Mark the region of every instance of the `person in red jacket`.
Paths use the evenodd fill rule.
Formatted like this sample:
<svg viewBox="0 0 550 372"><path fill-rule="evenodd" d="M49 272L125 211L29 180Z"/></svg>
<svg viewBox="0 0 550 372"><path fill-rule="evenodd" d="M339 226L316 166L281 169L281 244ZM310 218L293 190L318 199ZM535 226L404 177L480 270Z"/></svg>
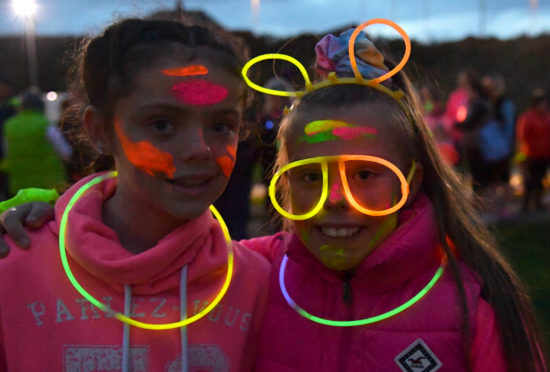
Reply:
<svg viewBox="0 0 550 372"><path fill-rule="evenodd" d="M522 211L528 211L533 205L537 209L544 209L543 202L543 186L542 182L550 163L550 112L548 103L548 94L542 89L536 89L532 95L531 107L519 117L517 125L517 139L519 146L520 152L525 155L524 174L524 193L522 207Z"/></svg>

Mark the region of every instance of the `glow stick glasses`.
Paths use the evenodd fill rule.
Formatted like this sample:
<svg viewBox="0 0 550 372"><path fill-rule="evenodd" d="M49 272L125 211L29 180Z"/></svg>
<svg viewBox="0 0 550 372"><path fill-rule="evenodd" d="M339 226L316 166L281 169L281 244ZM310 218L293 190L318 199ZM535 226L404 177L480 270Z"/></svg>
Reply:
<svg viewBox="0 0 550 372"><path fill-rule="evenodd" d="M349 204L361 213L371 216L384 216L394 213L404 205L409 195L409 181L415 170L417 164L413 161L407 180L399 168L392 163L382 158L368 155L338 155L336 156L324 156L300 160L285 165L274 174L269 186L269 195L275 209L283 216L293 220L303 220L311 218L321 210L329 195L328 163L337 162L343 193ZM277 192L279 188L279 182L287 182L291 199L301 205L299 213L283 203L279 202ZM394 195L381 201L380 191L388 192L388 186L399 184L400 197Z"/></svg>

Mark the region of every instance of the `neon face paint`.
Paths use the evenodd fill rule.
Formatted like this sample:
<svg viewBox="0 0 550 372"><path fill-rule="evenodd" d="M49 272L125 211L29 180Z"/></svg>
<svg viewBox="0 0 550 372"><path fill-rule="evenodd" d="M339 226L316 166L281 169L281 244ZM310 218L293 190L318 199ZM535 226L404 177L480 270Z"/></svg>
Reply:
<svg viewBox="0 0 550 372"><path fill-rule="evenodd" d="M191 76L204 75L208 74L208 70L205 66L201 65L192 65L188 66L162 70L162 74L169 76L178 76L182 77L187 76Z"/></svg>
<svg viewBox="0 0 550 372"><path fill-rule="evenodd" d="M187 104L192 105L209 105L218 103L224 100L228 96L228 91L226 87L215 84L206 80L194 80L190 81L183 81L175 83L172 88L172 92L178 99Z"/></svg>
<svg viewBox="0 0 550 372"><path fill-rule="evenodd" d="M343 121L331 120L317 120L319 121L314 121L306 125L304 130L305 134L309 135L313 135L320 132L329 131L335 128L342 127L347 127L351 125Z"/></svg>
<svg viewBox="0 0 550 372"><path fill-rule="evenodd" d="M332 185L329 197L329 201L332 203L335 203L342 199L342 194L339 186L337 183L333 183L333 185Z"/></svg>
<svg viewBox="0 0 550 372"><path fill-rule="evenodd" d="M310 123L304 128L305 135L300 140L309 143L309 144L339 139L348 140L352 140L357 137L364 136L374 139L374 135L378 133L376 129L368 127L359 126L336 120L318 120Z"/></svg>
<svg viewBox="0 0 550 372"><path fill-rule="evenodd" d="M320 251L332 250L335 255L342 257L344 256L344 250L342 247L338 248L336 248L330 245L326 244L325 244L320 247L319 248Z"/></svg>
<svg viewBox="0 0 550 372"><path fill-rule="evenodd" d="M229 156L225 155L220 157L215 158L217 164L219 165L222 170L222 171L226 177L229 177L234 167L236 158L236 147L234 146L229 145L226 147L227 153L228 151Z"/></svg>
<svg viewBox="0 0 550 372"><path fill-rule="evenodd" d="M133 142L128 138L122 129L118 120L115 120L115 130L127 159L138 168L144 171L152 177L156 173L162 173L172 178L176 168L175 168L172 154L160 150L147 141Z"/></svg>
<svg viewBox="0 0 550 372"><path fill-rule="evenodd" d="M376 129L368 127L337 127L332 130L332 133L337 136L344 140L352 140L357 137L362 136L371 137L369 138L374 138L374 135L378 133Z"/></svg>

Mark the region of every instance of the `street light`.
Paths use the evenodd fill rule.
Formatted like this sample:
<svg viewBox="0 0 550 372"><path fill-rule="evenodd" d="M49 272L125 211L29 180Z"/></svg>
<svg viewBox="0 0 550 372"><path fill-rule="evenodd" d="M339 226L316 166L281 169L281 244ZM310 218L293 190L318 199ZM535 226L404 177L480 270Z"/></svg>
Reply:
<svg viewBox="0 0 550 372"><path fill-rule="evenodd" d="M25 23L25 28L27 53L29 72L29 77L31 89L38 89L38 74L36 50L35 35L34 15L37 9L37 5L34 0L12 0L12 6L15 13L17 15L23 19Z"/></svg>

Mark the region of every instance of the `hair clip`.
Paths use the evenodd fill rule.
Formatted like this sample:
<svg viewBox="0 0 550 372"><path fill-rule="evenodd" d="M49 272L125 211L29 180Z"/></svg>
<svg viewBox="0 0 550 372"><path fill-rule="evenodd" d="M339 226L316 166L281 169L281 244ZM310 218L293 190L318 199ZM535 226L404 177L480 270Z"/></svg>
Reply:
<svg viewBox="0 0 550 372"><path fill-rule="evenodd" d="M330 72L325 80L312 84L308 73L303 65L296 59L288 55L276 53L271 53L258 56L252 59L246 63L242 70L243 77L248 86L257 91L272 95L301 98L306 93L332 85L345 84L356 84L369 86L385 93L401 104L401 99L405 94L400 90L393 91L380 83L390 78L396 74L404 67L410 56L411 48L410 39L406 33L400 26L393 22L382 18L376 18L363 23L355 28L350 38L348 46L348 52L352 68L354 73L354 77L337 77L335 72ZM396 30L402 36L405 43L405 52L402 59L393 69L378 77L371 79L365 79L358 70L355 54L355 41L360 32L365 28L373 24L384 24L389 26ZM291 63L297 67L303 76L305 83L305 89L300 91L285 91L272 89L261 86L251 81L247 75L249 69L255 64L261 61L275 59L285 60Z"/></svg>

